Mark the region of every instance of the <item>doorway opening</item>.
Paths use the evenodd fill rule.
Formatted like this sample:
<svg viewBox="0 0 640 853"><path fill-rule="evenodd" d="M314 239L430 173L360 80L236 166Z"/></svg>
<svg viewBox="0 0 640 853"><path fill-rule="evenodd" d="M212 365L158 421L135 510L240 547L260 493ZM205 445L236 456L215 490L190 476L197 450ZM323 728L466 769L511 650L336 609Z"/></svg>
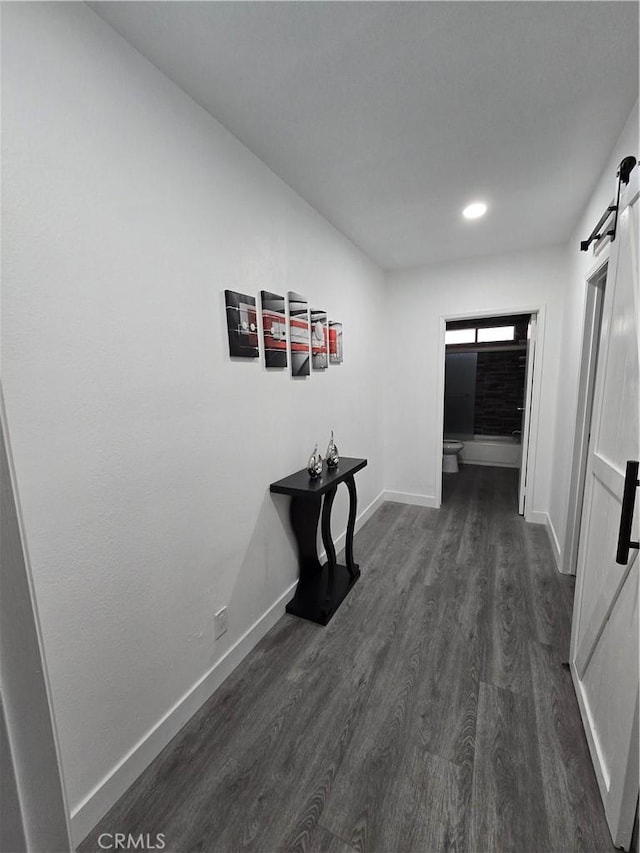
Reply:
<svg viewBox="0 0 640 853"><path fill-rule="evenodd" d="M518 512L524 515L525 509L535 355L537 312L445 320L444 341L443 462L443 493L445 502L451 475L468 465L516 469L519 473L517 494Z"/></svg>

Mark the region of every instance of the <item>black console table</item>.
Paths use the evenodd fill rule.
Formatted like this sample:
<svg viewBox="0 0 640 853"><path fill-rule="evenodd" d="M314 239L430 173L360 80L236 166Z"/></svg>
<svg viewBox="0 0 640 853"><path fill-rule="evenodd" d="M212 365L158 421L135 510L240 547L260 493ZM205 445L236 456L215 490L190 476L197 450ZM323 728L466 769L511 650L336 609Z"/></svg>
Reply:
<svg viewBox="0 0 640 853"><path fill-rule="evenodd" d="M359 568L353 557L353 543L357 504L357 498L354 474L367 465L367 459L351 458L341 458L337 469L329 469L324 463L322 476L313 481L305 469L270 485L270 492L291 496L290 513L291 525L297 541L299 555L300 577L294 598L286 607L287 612L320 624L326 625L360 576ZM330 527L331 511L338 485L342 482L346 484L350 497L345 549L345 565L338 564ZM327 556L327 561L324 565L320 563L317 552L317 532L320 515L322 540Z"/></svg>

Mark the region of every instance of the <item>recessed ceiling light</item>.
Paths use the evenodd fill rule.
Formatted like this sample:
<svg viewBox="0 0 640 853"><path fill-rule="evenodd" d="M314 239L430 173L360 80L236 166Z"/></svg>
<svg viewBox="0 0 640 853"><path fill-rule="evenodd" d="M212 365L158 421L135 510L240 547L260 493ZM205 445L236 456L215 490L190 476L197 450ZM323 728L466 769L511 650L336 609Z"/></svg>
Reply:
<svg viewBox="0 0 640 853"><path fill-rule="evenodd" d="M482 202L473 202L466 207L463 211L463 216L468 219L474 219L478 218L482 216L486 213L487 209L487 205Z"/></svg>

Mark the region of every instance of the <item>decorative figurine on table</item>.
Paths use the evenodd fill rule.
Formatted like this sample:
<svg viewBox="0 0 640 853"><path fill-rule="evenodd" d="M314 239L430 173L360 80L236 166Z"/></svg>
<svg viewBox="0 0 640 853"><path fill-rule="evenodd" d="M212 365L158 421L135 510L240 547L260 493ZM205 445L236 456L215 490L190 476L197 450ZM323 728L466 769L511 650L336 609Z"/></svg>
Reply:
<svg viewBox="0 0 640 853"><path fill-rule="evenodd" d="M311 479L316 479L321 476L322 470L322 457L318 451L318 447L316 443L313 452L308 462L307 470Z"/></svg>
<svg viewBox="0 0 640 853"><path fill-rule="evenodd" d="M330 441L327 449L326 456L327 465L329 469L334 469L338 467L339 461L339 456L338 449L334 441L334 435L332 429Z"/></svg>

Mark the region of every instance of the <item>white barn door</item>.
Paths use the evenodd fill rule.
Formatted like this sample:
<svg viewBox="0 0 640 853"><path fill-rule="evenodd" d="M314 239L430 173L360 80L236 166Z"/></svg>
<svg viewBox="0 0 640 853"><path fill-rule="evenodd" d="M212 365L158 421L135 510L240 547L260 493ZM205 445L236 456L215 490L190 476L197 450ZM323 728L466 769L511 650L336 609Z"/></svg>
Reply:
<svg viewBox="0 0 640 853"><path fill-rule="evenodd" d="M627 460L640 460L639 328L638 253L638 168L633 169L628 187L622 187L616 239L612 245L607 280L596 382L579 545L571 647L571 671L607 819L614 845L629 849L638 792L638 699L639 677L638 633L638 550L630 550L626 565L617 564L616 559ZM638 498L631 538L638 541Z"/></svg>

